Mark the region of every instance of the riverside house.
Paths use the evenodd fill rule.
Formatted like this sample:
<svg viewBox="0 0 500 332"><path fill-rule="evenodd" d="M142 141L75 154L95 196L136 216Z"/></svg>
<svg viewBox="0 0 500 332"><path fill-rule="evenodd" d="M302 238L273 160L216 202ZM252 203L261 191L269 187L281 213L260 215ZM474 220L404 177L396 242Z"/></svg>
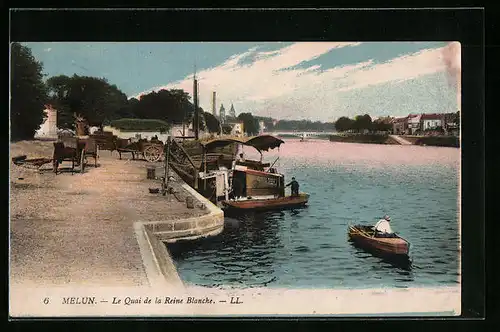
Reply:
<svg viewBox="0 0 500 332"><path fill-rule="evenodd" d="M444 119L444 115L442 114L422 114L421 119L421 130L424 131L435 130L433 129L443 128Z"/></svg>
<svg viewBox="0 0 500 332"><path fill-rule="evenodd" d="M244 127L243 122L228 122L227 124L231 126L231 131L230 135L238 137L243 137L244 135Z"/></svg>
<svg viewBox="0 0 500 332"><path fill-rule="evenodd" d="M457 136L459 135L459 125L458 127L459 121L459 115L456 113L445 113L444 116L444 121L443 128L447 134Z"/></svg>
<svg viewBox="0 0 500 332"><path fill-rule="evenodd" d="M408 118L406 117L402 117L404 118L395 118L393 121L393 134L398 135L402 135L406 133L408 125Z"/></svg>
<svg viewBox="0 0 500 332"><path fill-rule="evenodd" d="M459 129L459 117L457 113L434 114L410 114L406 117L400 118L395 118L392 120L393 128L392 132L396 135L420 135L424 133L442 135L444 130L444 134L457 136Z"/></svg>
<svg viewBox="0 0 500 332"><path fill-rule="evenodd" d="M417 132L421 130L420 123L422 114L409 114L408 117L408 126L407 133L411 135L415 135Z"/></svg>

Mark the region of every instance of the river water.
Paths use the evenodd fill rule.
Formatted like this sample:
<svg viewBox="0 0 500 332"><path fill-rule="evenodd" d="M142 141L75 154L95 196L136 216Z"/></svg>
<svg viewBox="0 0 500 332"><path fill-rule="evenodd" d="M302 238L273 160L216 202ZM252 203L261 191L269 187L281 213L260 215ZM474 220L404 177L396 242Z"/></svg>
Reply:
<svg viewBox="0 0 500 332"><path fill-rule="evenodd" d="M449 286L459 284L459 221L458 210L460 150L455 148L342 143L319 140L301 141L289 138L277 151L266 152L263 160L272 162L279 156L278 166L288 182L294 175L300 184L300 191L310 193L310 201L306 208L276 212L256 213L226 219L224 232L218 236L194 242L168 245L182 279L187 284L221 287L353 288L439 286ZM385 214L391 215L391 228L411 243L411 267L395 265L360 250L347 241L347 224L373 224ZM258 157L248 147L244 153Z"/></svg>

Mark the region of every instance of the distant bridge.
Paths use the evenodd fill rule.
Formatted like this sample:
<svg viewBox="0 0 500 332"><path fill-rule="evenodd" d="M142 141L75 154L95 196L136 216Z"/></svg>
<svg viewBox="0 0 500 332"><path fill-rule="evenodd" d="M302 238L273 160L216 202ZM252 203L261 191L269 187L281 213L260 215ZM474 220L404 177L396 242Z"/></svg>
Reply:
<svg viewBox="0 0 500 332"><path fill-rule="evenodd" d="M264 132L264 134L268 134L276 136L295 136L301 138L311 138L318 137L322 136L322 137L336 134L336 132L330 131L274 131L270 132Z"/></svg>

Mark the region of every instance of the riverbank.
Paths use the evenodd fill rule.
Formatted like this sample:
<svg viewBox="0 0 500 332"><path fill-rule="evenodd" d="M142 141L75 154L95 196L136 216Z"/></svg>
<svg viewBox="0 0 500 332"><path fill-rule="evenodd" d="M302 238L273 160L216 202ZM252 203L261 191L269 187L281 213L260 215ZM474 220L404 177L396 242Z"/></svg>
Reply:
<svg viewBox="0 0 500 332"><path fill-rule="evenodd" d="M371 144L390 144L397 145L400 143L388 135L366 134L359 134L351 135L347 134L345 135L330 135L329 140L333 142L358 143Z"/></svg>
<svg viewBox="0 0 500 332"><path fill-rule="evenodd" d="M175 175L171 185L174 189L175 195L150 194L148 188L160 186L160 180L148 180L146 167L152 165L143 161L121 160L106 151L101 151L98 168L87 167L84 174L64 172L56 176L50 169L41 173L13 165L10 160L10 285L48 287L61 284L69 287L90 286L138 287L152 285L160 277L166 286L183 286L170 257L157 257L165 254L166 248L158 239L158 233L173 240L177 237L200 237L206 235L199 231L197 223L192 223L193 218L201 220L214 213L183 187L184 183ZM51 142L37 141L22 141L10 144L10 157L27 154L28 158L51 157L53 147ZM213 234L223 230L223 213L210 220ZM188 208L185 200L187 196L194 197L194 208ZM158 162L156 175L160 176L162 164ZM153 276L148 275L148 265L151 271L156 271Z"/></svg>
<svg viewBox="0 0 500 332"><path fill-rule="evenodd" d="M429 146L454 147L460 147L460 141L459 137L453 136L413 136L405 135L404 138L409 141L414 145Z"/></svg>
<svg viewBox="0 0 500 332"><path fill-rule="evenodd" d="M343 135L330 135L329 140L333 142L359 143L370 144L386 144L397 145L401 143L389 135L367 134L345 134ZM412 145L429 146L454 147L458 148L460 145L459 137L451 136L416 136L400 135L400 137L407 141L411 142Z"/></svg>

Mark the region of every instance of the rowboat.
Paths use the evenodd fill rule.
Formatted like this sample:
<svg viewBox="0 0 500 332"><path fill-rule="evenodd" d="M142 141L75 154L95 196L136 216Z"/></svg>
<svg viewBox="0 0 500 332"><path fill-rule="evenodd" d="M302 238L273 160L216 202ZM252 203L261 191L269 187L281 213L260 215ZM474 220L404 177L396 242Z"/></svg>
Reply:
<svg viewBox="0 0 500 332"><path fill-rule="evenodd" d="M222 207L225 211L231 210L232 211L263 211L292 208L302 207L306 205L310 195L305 193L301 193L297 196L292 196L288 195L283 197L269 197L247 198L232 200L227 200L221 201Z"/></svg>
<svg viewBox="0 0 500 332"><path fill-rule="evenodd" d="M353 243L366 250L373 253L396 258L408 257L410 247L410 243L408 241L396 234L392 237L388 238L384 237L377 237L371 226L357 225L350 225L348 231L349 238Z"/></svg>

